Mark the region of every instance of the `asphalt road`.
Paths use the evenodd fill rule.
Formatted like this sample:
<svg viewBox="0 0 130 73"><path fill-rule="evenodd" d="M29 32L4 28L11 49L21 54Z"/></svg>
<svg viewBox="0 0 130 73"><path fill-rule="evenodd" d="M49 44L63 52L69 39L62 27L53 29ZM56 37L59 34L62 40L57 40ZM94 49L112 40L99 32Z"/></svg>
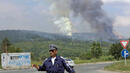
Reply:
<svg viewBox="0 0 130 73"><path fill-rule="evenodd" d="M96 64L88 64L76 65L75 67L76 73L118 73L116 72L111 72L105 71L102 69L106 66L112 64L110 63L98 63ZM24 70L1 70L0 73L47 73L45 72L39 72L35 69L26 69ZM67 73L67 72L66 71L66 73Z"/></svg>

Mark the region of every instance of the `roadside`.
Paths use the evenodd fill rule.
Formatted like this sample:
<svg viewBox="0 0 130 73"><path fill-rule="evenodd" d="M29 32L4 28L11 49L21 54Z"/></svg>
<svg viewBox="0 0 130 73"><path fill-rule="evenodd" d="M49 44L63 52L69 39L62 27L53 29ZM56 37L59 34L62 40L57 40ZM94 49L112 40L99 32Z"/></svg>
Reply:
<svg viewBox="0 0 130 73"><path fill-rule="evenodd" d="M106 71L104 71L104 67L112 64L114 62L98 62L96 63L91 63L77 64L75 67L75 69L77 73L120 73L120 72ZM29 68L31 69L27 69L15 70L4 70L0 71L0 73L4 73L2 72L6 73L10 73L9 72L13 73L17 73L17 72L21 73L25 72L23 73L41 73L36 70L37 69ZM44 72L43 71L43 73L44 73ZM66 72L65 71L65 73L66 73Z"/></svg>
<svg viewBox="0 0 130 73"><path fill-rule="evenodd" d="M90 60L74 60L75 64L83 64L90 63L94 63L107 62L114 62L116 60L104 60L96 59L92 59Z"/></svg>
<svg viewBox="0 0 130 73"><path fill-rule="evenodd" d="M124 61L116 62L114 62L114 63L110 65L105 67L104 70L110 71L114 71L126 73L130 73L130 60L127 60L127 65L124 64Z"/></svg>
<svg viewBox="0 0 130 73"><path fill-rule="evenodd" d="M111 71L99 70L98 71L98 72L103 73L120 73L122 72L117 72Z"/></svg>
<svg viewBox="0 0 130 73"><path fill-rule="evenodd" d="M103 70L104 67L109 65L112 63L95 63L97 64L94 63L92 64L84 64L80 65L82 64L79 65L79 64L74 67L74 68L76 72L77 73L106 73L106 71L100 71ZM0 73L46 73L44 72L40 72L34 69L26 69L22 70L6 70L0 71ZM112 73L114 72L109 72ZM65 73L67 73L66 71ZM107 73L108 73L108 72L107 71Z"/></svg>
<svg viewBox="0 0 130 73"><path fill-rule="evenodd" d="M127 66L124 65L124 61L97 61L96 59L95 61L84 60L84 61L83 60L77 60L80 61L80 63L79 62L75 62L79 64L76 64L76 67L78 69L78 67L86 66L85 67L90 65L90 66L93 66L93 65L98 65L98 67L100 67L100 65L102 65L102 64L108 64L105 66L102 69L96 71L100 73L130 73L130 60L127 61ZM37 64L37 65L41 65L42 64L42 61L38 62L38 61L32 61L32 64ZM81 61L82 61L82 62ZM93 67L94 68L94 67ZM94 69L93 69L94 70Z"/></svg>

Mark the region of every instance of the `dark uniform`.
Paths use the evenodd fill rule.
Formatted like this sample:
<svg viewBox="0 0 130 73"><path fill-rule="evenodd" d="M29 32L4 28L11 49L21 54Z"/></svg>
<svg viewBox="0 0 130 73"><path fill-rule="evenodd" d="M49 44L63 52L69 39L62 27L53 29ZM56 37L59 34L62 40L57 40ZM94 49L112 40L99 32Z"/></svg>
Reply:
<svg viewBox="0 0 130 73"><path fill-rule="evenodd" d="M71 73L75 73L74 69L69 66L65 61L64 59L59 56L56 56L55 62L54 65L52 64L51 57L50 57L46 60L45 61L41 67L40 65L38 71L47 71L47 73L64 73L65 68L67 72Z"/></svg>

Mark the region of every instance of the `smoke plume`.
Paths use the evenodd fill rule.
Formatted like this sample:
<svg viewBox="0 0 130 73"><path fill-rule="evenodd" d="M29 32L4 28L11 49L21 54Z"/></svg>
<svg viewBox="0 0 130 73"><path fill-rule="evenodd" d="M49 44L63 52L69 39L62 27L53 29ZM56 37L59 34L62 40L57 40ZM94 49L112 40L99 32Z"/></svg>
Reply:
<svg viewBox="0 0 130 73"><path fill-rule="evenodd" d="M60 29L60 31L69 36L72 36L72 25L70 21L67 17L61 17L60 19L55 21L54 24L56 24Z"/></svg>
<svg viewBox="0 0 130 73"><path fill-rule="evenodd" d="M103 3L102 4L102 0L53 0L53 4L51 5L50 10L52 10L53 14L60 18L64 16L68 18L70 18L70 14L71 16L71 18L74 19L79 16L82 17L82 21L84 21L88 23L88 24L85 25L89 25L91 28L91 32L93 33L97 33L102 36L106 35L106 36L110 35L108 36L112 37L114 36L113 31L113 25L112 27L113 21L110 19L109 19L102 7ZM62 28L60 29L64 29L61 27L62 26L65 27L62 25L62 23L60 27ZM72 25L73 26L75 24L72 24ZM65 29L66 30L68 31L68 29ZM74 23L72 21L70 22ZM68 26L67 23L66 26ZM83 24L78 24L81 25Z"/></svg>

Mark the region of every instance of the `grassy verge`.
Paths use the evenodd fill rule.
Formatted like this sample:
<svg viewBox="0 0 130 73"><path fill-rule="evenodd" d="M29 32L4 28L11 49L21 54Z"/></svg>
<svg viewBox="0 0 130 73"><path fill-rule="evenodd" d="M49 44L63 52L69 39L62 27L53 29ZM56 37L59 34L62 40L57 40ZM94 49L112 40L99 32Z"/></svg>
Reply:
<svg viewBox="0 0 130 73"><path fill-rule="evenodd" d="M102 62L106 62L111 60L104 60L96 59L92 59L90 60L74 60L75 64L79 64L88 63L93 63Z"/></svg>
<svg viewBox="0 0 130 73"><path fill-rule="evenodd" d="M30 63L38 65L42 65L43 62L41 61L33 61Z"/></svg>
<svg viewBox="0 0 130 73"><path fill-rule="evenodd" d="M105 67L105 70L116 71L130 71L130 60L127 60L127 65L124 64L124 61L117 62L111 65Z"/></svg>
<svg viewBox="0 0 130 73"><path fill-rule="evenodd" d="M75 64L81 64L86 63L90 63L103 62L107 62L108 60L104 61L106 60L94 59L90 59L92 60L74 60ZM32 64L41 65L42 63L43 62L36 61L32 61ZM111 60L109 60L109 61L110 61Z"/></svg>
<svg viewBox="0 0 130 73"><path fill-rule="evenodd" d="M77 58L74 60L75 64L81 64L86 63L90 63L103 62L110 61L114 61L114 57L112 56L101 56L101 57L97 59L95 58L93 58L89 60L82 60L78 58ZM33 64L41 65L42 63L42 61L38 62L40 61L32 61L32 65Z"/></svg>
<svg viewBox="0 0 130 73"><path fill-rule="evenodd" d="M89 60L83 60L77 59L73 61L77 64L87 63L91 63L102 62L110 61L114 61L114 57L112 56L101 56L101 57L97 59L95 58L93 58Z"/></svg>

